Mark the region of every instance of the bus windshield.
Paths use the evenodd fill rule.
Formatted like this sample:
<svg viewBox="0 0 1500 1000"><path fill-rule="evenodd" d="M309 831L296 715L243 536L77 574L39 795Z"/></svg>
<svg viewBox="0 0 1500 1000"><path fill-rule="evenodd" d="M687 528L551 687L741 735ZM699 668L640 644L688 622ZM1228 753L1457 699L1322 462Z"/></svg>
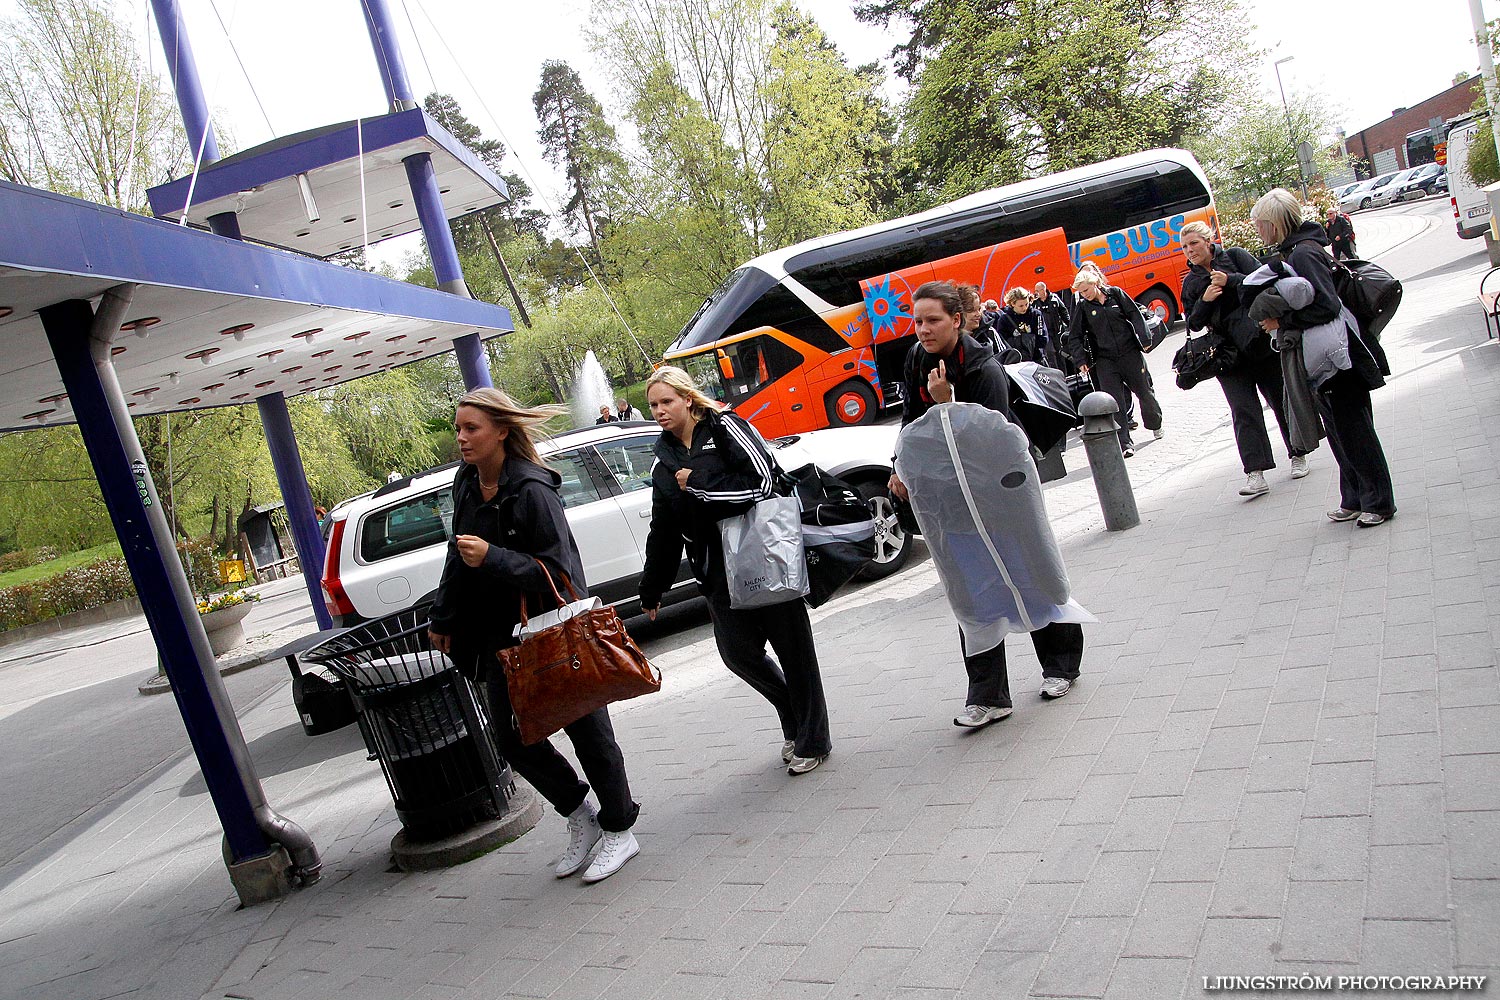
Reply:
<svg viewBox="0 0 1500 1000"><path fill-rule="evenodd" d="M668 353L705 346L726 335L736 318L778 282L761 269L747 266L733 271L705 301L688 321L668 349Z"/></svg>

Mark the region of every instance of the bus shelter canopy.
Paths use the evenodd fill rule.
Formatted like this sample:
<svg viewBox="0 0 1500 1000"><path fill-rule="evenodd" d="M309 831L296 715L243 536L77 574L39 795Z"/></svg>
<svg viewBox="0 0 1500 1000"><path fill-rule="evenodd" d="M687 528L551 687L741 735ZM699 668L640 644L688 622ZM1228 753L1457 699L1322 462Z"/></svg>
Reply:
<svg viewBox="0 0 1500 1000"><path fill-rule="evenodd" d="M150 189L147 193L155 216L178 222L186 209L190 226L207 227L210 216L235 212L244 237L322 258L415 231L421 228L404 161L414 154L429 152L446 218L453 219L505 202L509 195L504 180L420 108L314 129L275 140L216 161L199 172Z"/></svg>
<svg viewBox="0 0 1500 1000"><path fill-rule="evenodd" d="M132 303L113 347L116 372L133 414L145 414L233 405L278 391L290 397L447 352L455 338L475 333L488 338L513 329L505 308L272 248L254 245L52 193L0 181L0 347L0 431L75 420L37 310L70 299L94 300L117 284L135 285Z"/></svg>

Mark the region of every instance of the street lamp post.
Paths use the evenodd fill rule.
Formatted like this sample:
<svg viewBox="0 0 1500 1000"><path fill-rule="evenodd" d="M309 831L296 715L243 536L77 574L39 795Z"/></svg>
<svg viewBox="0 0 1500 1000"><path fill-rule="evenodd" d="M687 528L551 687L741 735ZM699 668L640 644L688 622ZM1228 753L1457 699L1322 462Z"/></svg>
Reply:
<svg viewBox="0 0 1500 1000"><path fill-rule="evenodd" d="M1279 69L1280 65L1293 60L1294 56L1289 55L1275 61L1272 66L1275 71L1288 129L1293 155L1297 165L1302 196L1304 203L1308 197L1306 178L1302 166L1301 158L1298 152L1298 144Z"/></svg>

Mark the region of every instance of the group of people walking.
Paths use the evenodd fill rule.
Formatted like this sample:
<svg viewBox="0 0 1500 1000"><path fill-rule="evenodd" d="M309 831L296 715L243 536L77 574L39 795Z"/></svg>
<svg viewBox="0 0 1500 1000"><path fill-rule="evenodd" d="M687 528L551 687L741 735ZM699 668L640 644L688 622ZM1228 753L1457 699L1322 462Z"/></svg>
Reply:
<svg viewBox="0 0 1500 1000"><path fill-rule="evenodd" d="M551 591L543 566L585 594L584 570L559 497L560 477L540 458L531 434L562 411L557 407L522 408L500 390L485 388L464 395L455 409L455 429L463 463L454 482L453 539L430 624L430 638L485 695L502 756L567 819L569 839L554 874L597 881L611 876L640 851L631 829L639 813L606 707L565 726L585 777L547 740L525 746L515 728L498 652L512 644L523 606L548 608ZM1306 448L1295 441L1280 353L1298 352L1340 473L1340 504L1327 517L1372 528L1396 513L1390 476L1373 420L1369 393L1388 371L1378 345L1365 339L1337 296L1327 235L1290 193L1277 188L1256 203L1251 216L1263 240L1275 249L1278 279L1304 282L1256 297L1261 262L1242 249L1218 247L1208 226L1194 221L1181 230L1181 248L1190 266L1180 296L1190 329L1207 329L1235 344L1241 361L1219 375L1247 479L1241 495L1260 496L1275 462L1261 407L1263 398L1277 419L1295 479L1308 475ZM749 423L704 395L684 370L658 368L645 385L651 416L661 428L652 475L653 505L640 591L641 608L654 619L685 555L709 610L718 651L727 668L770 703L780 726L779 762L792 775L806 774L824 763L832 749L829 715L807 606L799 599L748 610L731 605L718 524L772 495L776 468L765 443ZM1029 360L1056 363L1060 350L1120 403L1120 448L1131 455L1130 417L1132 395L1146 428L1161 438L1163 416L1142 356L1149 345L1136 303L1089 265L1074 278L1070 304L1043 286L1009 291L1004 311L978 300L977 290L941 281L925 283L912 296L916 338L903 363L906 426L936 405L959 399L1013 418L1000 352L1009 348ZM961 629L960 643L967 679L963 710L952 721L961 728L982 729L1013 712L1004 643L972 650ZM1044 676L1039 694L1049 700L1067 695L1079 677L1085 642L1081 625L1052 619L1029 632ZM622 399L617 414L601 407L600 422L637 416ZM895 498L908 499L908 485L894 472L888 485Z"/></svg>

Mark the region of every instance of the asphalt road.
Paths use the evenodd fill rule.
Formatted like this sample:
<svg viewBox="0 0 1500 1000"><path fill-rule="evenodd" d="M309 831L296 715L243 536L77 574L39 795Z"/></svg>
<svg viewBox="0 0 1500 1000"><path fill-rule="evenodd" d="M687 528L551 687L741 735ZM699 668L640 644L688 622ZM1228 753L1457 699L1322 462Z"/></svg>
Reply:
<svg viewBox="0 0 1500 1000"><path fill-rule="evenodd" d="M136 619L49 637L0 650L0 869L164 763L188 752L188 740L172 697L140 696L135 687L155 669L155 651L143 621ZM1408 280L1471 264L1484 249L1478 241L1460 242L1452 238L1451 210L1446 200L1434 198L1356 214L1353 218L1362 251L1371 252L1399 277ZM668 609L655 624L637 618L630 627L649 655L660 655L707 637L709 627L701 602ZM310 632L316 627L300 580L278 582L267 588L267 599L246 619L247 635L260 634L302 623ZM275 661L225 679L235 710L242 712L289 678L281 664ZM1169 378L1170 352L1154 352L1151 362L1158 379Z"/></svg>

